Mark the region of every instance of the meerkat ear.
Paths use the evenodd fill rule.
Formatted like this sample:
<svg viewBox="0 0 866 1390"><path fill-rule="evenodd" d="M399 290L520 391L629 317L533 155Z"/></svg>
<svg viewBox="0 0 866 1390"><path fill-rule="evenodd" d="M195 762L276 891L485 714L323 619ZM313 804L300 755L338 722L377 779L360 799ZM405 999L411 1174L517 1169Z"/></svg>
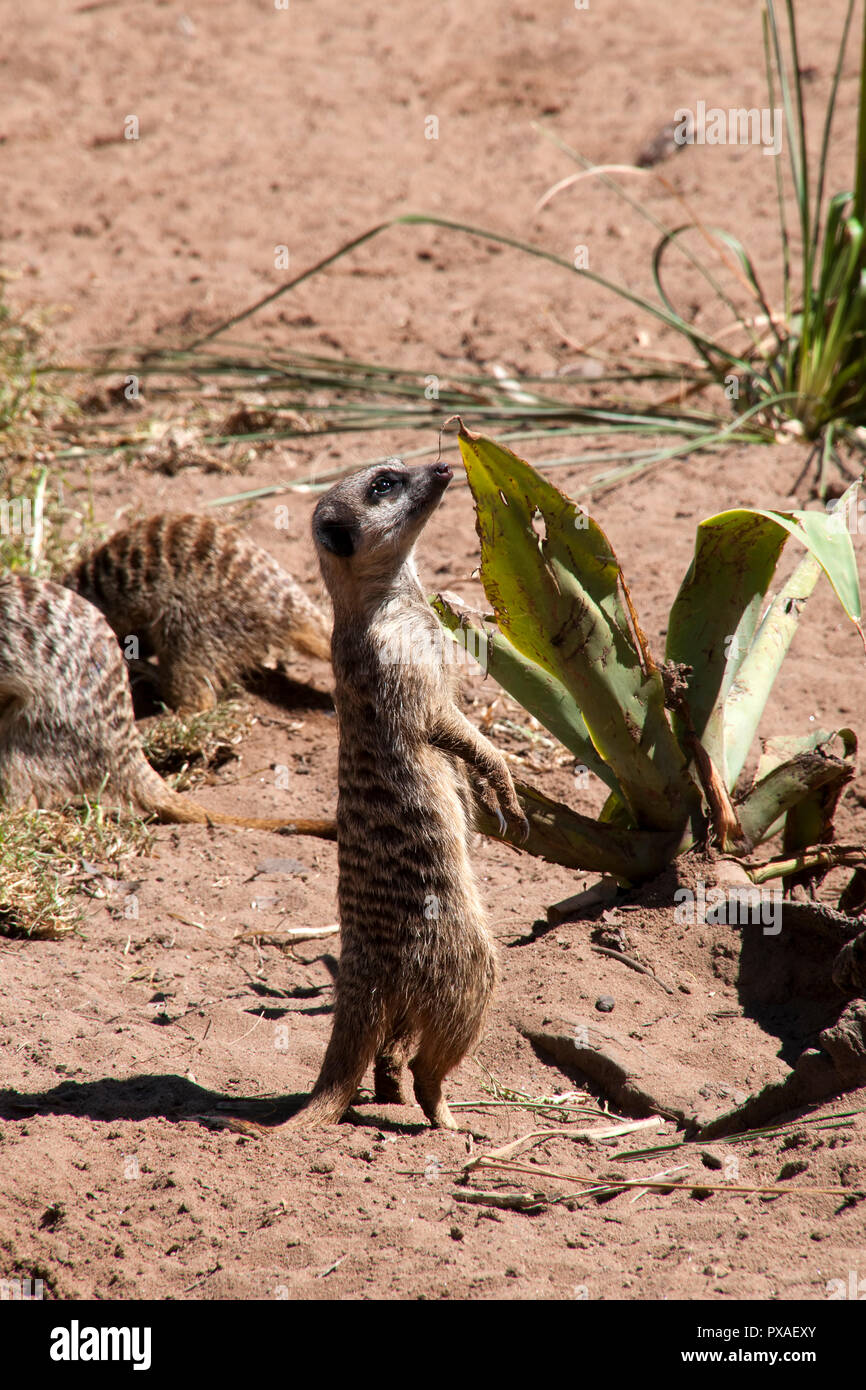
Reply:
<svg viewBox="0 0 866 1390"><path fill-rule="evenodd" d="M335 521L327 522L322 521L316 526L316 540L323 548L340 557L349 557L356 551L356 539L354 528L347 524Z"/></svg>

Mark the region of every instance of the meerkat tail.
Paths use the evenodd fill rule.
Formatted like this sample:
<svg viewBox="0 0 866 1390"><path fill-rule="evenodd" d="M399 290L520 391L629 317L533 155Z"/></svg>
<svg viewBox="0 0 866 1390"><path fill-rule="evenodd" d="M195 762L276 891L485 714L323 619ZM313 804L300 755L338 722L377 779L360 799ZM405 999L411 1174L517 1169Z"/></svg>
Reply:
<svg viewBox="0 0 866 1390"><path fill-rule="evenodd" d="M303 653L331 662L331 621L307 596L298 584L292 583L287 591L284 615L290 634L291 644Z"/></svg>
<svg viewBox="0 0 866 1390"><path fill-rule="evenodd" d="M162 822L174 824L214 824L274 831L290 834L310 835L328 839L336 839L336 823L334 819L282 818L253 818L228 815L209 810L187 797L181 795L169 787L142 756L140 766L136 771L134 779L134 796L139 806L145 811L156 816Z"/></svg>
<svg viewBox="0 0 866 1390"><path fill-rule="evenodd" d="M331 642L330 633L326 625L321 629L316 625L310 623L296 629L292 635L296 648L308 655L327 661L331 660Z"/></svg>

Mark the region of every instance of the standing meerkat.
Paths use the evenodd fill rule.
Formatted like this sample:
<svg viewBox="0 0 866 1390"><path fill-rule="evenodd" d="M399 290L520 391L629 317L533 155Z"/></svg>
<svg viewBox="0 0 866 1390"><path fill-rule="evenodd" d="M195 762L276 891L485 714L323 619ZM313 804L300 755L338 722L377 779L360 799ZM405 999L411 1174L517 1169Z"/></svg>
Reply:
<svg viewBox="0 0 866 1390"><path fill-rule="evenodd" d="M50 806L84 795L106 794L112 799L173 823L226 824L265 829L287 829L334 838L334 821L249 819L213 813L170 788L145 759L135 722L126 667L112 631L97 609L68 588L16 574L0 575L0 807Z"/></svg>
<svg viewBox="0 0 866 1390"><path fill-rule="evenodd" d="M496 957L475 884L467 847L471 818L471 794L465 763L487 780L508 822L526 832L528 828L504 759L458 709L456 672L446 658L442 631L420 585L413 557L414 544L453 476L448 464L409 468L396 458L338 483L317 503L312 530L334 611L332 650L339 732L337 837L342 945L332 1034L318 1081L305 1108L288 1123L296 1128L337 1122L348 1107L369 1063L374 1061L375 1097L382 1102L404 1101L403 1070L409 1057L416 1098L432 1125L457 1128L442 1094L442 1081L478 1038L496 979Z"/></svg>
<svg viewBox="0 0 866 1390"><path fill-rule="evenodd" d="M163 701L185 715L214 707L219 693L242 675L268 664L285 665L294 649L328 661L331 626L325 616L268 553L248 540L237 527L194 514L160 513L118 532L84 559L61 581L100 609L121 641L138 636L143 652L155 652L159 662L158 678Z"/></svg>

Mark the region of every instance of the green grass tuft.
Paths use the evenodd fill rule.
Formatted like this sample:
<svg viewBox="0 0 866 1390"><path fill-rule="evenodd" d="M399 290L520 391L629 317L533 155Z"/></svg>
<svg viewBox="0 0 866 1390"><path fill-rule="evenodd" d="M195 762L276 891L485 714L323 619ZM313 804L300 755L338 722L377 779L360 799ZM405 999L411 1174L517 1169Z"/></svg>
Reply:
<svg viewBox="0 0 866 1390"><path fill-rule="evenodd" d="M240 698L229 698L219 703L214 709L189 716L169 713L151 720L142 732L145 756L160 774L169 780L176 791L184 791L204 781L209 772L238 757L237 748L253 723L254 716L248 704Z"/></svg>
<svg viewBox="0 0 866 1390"><path fill-rule="evenodd" d="M87 901L107 893L101 877L115 878L117 868L128 855L147 853L151 835L141 821L127 816L119 818L106 815L99 804L89 803L82 808L25 810L0 814L0 935L39 938L58 938L76 929L87 919Z"/></svg>

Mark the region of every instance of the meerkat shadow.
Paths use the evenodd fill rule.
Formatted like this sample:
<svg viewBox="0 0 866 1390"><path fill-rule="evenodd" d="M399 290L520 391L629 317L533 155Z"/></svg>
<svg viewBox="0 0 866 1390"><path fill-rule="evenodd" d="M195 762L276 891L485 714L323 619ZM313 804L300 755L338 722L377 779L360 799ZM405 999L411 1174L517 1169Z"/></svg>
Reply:
<svg viewBox="0 0 866 1390"><path fill-rule="evenodd" d="M133 663L128 663L128 673L135 721L139 721L164 715L166 711L162 696L158 667L148 661L142 660L134 663L134 669L130 669Z"/></svg>
<svg viewBox="0 0 866 1390"><path fill-rule="evenodd" d="M303 1109L310 1098L307 1091L268 1096L245 1097L209 1090L177 1074L142 1074L119 1078L103 1078L88 1082L65 1081L44 1091L23 1092L10 1087L0 1090L0 1120L24 1122L37 1113L79 1117L106 1123L161 1118L177 1122L196 1121L208 1128L232 1128L232 1122L244 1122L264 1128L277 1128ZM386 1106L360 1093L342 1120L343 1124L401 1135L416 1135L430 1128L426 1121L409 1107Z"/></svg>
<svg viewBox="0 0 866 1390"><path fill-rule="evenodd" d="M9 1121L23 1121L38 1113L76 1116L104 1122L127 1120L132 1121L158 1117L174 1121L196 1120L209 1127L229 1127L231 1120L244 1121L265 1127L278 1125L302 1108L308 1097L306 1092L280 1096L246 1098L208 1090L176 1074L143 1074L120 1078L104 1078L89 1082L67 1081L44 1091L24 1092L10 1088L0 1089L0 1118Z"/></svg>
<svg viewBox="0 0 866 1390"><path fill-rule="evenodd" d="M244 676L242 683L244 689L273 705L288 710L318 710L334 713L334 704L332 694L298 680L279 670L263 669ZM128 664L134 713L136 722L165 715L167 710L160 680L159 667L151 662L143 660Z"/></svg>
<svg viewBox="0 0 866 1390"><path fill-rule="evenodd" d="M492 1130L477 1122L477 1118L472 1122L460 1122L457 1130L438 1129L433 1127L413 1103L390 1105L370 1097L358 1096L353 1102L339 1123L344 1124L348 1123L359 1128L369 1128L386 1133L407 1137L423 1134L452 1134L464 1140L470 1133L475 1140L485 1141L494 1137Z"/></svg>
<svg viewBox="0 0 866 1390"><path fill-rule="evenodd" d="M380 1103L368 1102L376 1108L368 1115L358 1108L366 1103L360 1099L354 1102L339 1123L351 1125L360 1129L368 1128L381 1132L407 1137L432 1132L429 1123L423 1118L399 1118L393 1117L387 1113L393 1107L385 1107ZM395 1111L407 1111L407 1106L395 1107Z"/></svg>
<svg viewBox="0 0 866 1390"><path fill-rule="evenodd" d="M245 677L243 682L246 689L270 703L283 708L320 710L334 712L334 703L332 694L298 680L281 670L264 668Z"/></svg>
<svg viewBox="0 0 866 1390"><path fill-rule="evenodd" d="M333 1124L309 1128L309 1136L324 1135L339 1128L366 1130L408 1137L432 1132L430 1124L414 1105L390 1105L376 1100L370 1095L358 1094L341 1118ZM311 1096L307 1092L299 1105L297 1095L280 1097L281 1114L279 1119L271 1120L268 1124L279 1125L304 1109Z"/></svg>

